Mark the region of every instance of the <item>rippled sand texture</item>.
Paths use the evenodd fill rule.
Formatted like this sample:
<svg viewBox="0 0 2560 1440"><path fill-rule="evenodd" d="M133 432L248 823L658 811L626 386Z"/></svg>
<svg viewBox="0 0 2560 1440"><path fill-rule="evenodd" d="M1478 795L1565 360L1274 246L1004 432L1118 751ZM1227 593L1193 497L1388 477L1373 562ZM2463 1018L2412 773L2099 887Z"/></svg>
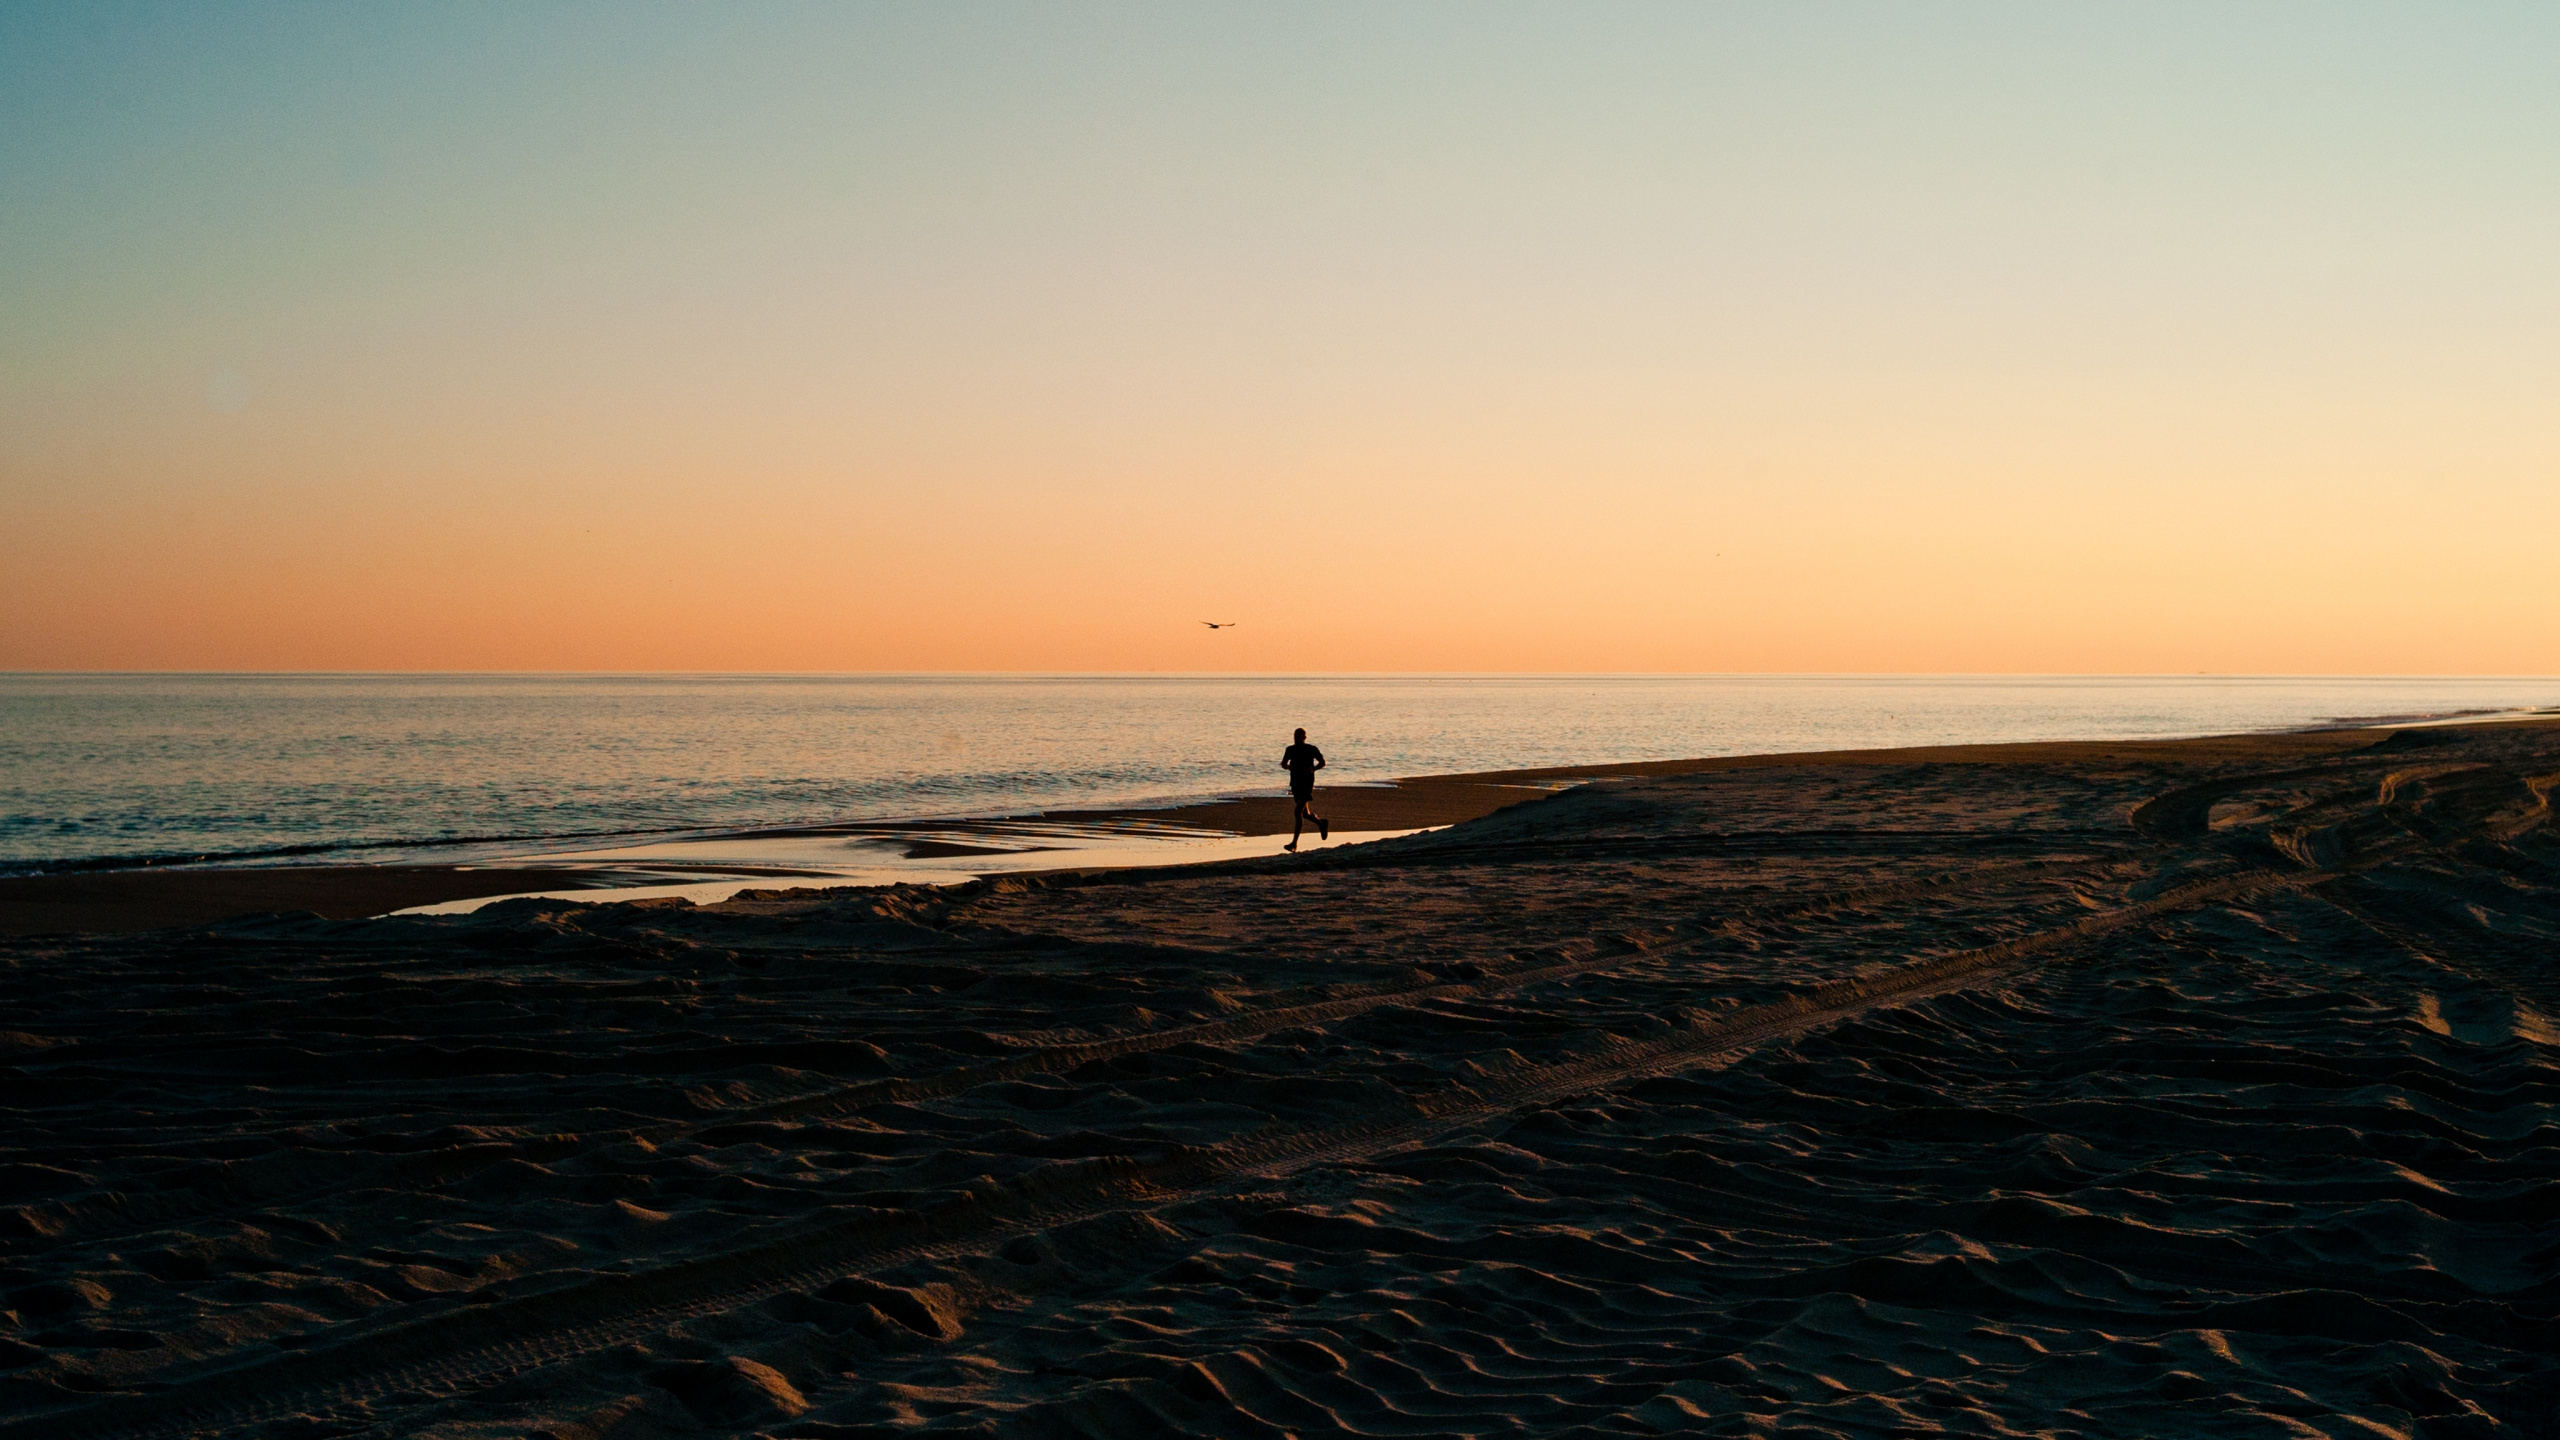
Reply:
<svg viewBox="0 0 2560 1440"><path fill-rule="evenodd" d="M1778 763L1598 784L1420 839L1224 868L742 901L713 909L513 902L465 919L263 923L6 950L4 1433L636 1437L939 1434L2551 1436L2560 1417L2560 847L2548 825L2560 730L2514 727L2190 745L2027 747L1950 762Z"/></svg>

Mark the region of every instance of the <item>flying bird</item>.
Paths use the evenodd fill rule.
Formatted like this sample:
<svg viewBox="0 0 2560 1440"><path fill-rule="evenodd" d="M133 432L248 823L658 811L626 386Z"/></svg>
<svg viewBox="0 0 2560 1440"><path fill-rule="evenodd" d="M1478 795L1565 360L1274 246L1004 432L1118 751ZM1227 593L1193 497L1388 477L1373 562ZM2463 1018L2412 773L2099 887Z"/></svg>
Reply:
<svg viewBox="0 0 2560 1440"><path fill-rule="evenodd" d="M1201 623L1212 629L1227 628L1234 626L1239 622L1212 622L1202 621Z"/></svg>

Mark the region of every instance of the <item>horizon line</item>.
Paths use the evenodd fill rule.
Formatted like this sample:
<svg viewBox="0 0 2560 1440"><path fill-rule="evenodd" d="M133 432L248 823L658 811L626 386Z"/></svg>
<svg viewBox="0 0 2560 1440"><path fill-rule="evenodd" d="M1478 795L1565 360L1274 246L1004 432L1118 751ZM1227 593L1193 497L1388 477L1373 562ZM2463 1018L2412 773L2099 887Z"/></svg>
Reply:
<svg viewBox="0 0 2560 1440"><path fill-rule="evenodd" d="M1361 670L1261 671L1247 670L984 670L448 669L0 669L0 679L153 677L238 678L677 678L1081 678L1317 679L1398 678L1506 679L1786 679L2367 680L2487 680L2560 681L2560 673L2507 672L2161 671L1779 671Z"/></svg>

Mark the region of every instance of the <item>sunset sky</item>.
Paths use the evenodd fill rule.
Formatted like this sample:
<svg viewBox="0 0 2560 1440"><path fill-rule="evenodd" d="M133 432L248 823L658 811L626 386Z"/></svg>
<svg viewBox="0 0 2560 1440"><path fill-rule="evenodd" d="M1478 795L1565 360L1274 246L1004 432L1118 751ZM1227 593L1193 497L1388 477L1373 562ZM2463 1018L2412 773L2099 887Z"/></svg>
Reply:
<svg viewBox="0 0 2560 1440"><path fill-rule="evenodd" d="M2484 5L124 6L0 6L0 669L1360 670L2560 673L2560 6Z"/></svg>

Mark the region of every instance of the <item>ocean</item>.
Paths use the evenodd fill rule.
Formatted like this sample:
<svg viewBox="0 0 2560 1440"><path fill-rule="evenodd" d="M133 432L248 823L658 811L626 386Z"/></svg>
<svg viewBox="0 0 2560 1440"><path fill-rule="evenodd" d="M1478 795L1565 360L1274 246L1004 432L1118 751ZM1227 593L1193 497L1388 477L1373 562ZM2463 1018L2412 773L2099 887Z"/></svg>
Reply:
<svg viewBox="0 0 2560 1440"><path fill-rule="evenodd" d="M538 842L875 819L986 815L1275 791L1277 755L1299 725L1328 753L1331 783L1493 769L1820 749L2052 739L2169 737L2560 708L2560 678L1666 676L406 675L0 674L0 868L17 874L171 861L466 859Z"/></svg>

